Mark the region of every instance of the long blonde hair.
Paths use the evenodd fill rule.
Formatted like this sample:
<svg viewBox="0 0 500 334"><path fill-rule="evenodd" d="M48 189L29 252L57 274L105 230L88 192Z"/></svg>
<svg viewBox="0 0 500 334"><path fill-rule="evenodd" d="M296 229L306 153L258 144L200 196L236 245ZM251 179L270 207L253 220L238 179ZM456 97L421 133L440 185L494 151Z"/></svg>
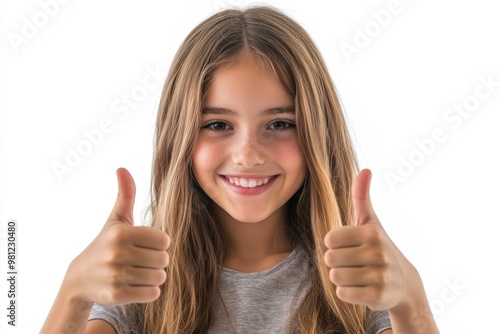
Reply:
<svg viewBox="0 0 500 334"><path fill-rule="evenodd" d="M231 9L218 12L201 23L188 35L175 56L163 90L157 119L154 156L151 185L151 225L168 233L172 241L169 249L170 263L167 269L167 279L161 288L161 296L154 302L135 306L142 320L140 330L144 333L207 333L212 320L212 303L217 296L218 268L224 256L225 247L220 228L210 210L210 200L198 186L192 172L192 156L200 125L200 115L205 93L216 71L237 60L242 53L249 52L280 80L285 90L295 100L298 137L306 164L307 176L301 188L288 202L289 225L294 245L304 250L310 263L312 284L295 317L289 332L300 333L326 333L341 332L353 334L367 333L370 326L370 312L366 307L343 302L336 297L334 285L329 281L328 270L323 261L325 249L323 239L328 231L340 226L353 224L353 208L350 196L351 184L358 171L357 161L349 136L342 110L332 81L322 58L313 42L303 28L276 8L259 6L240 10Z"/></svg>

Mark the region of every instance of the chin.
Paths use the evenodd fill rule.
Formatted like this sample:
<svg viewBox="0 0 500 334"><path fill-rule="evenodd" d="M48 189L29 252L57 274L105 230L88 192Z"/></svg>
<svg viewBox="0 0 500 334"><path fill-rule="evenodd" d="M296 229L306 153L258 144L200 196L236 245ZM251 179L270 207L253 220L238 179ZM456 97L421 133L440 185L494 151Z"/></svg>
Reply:
<svg viewBox="0 0 500 334"><path fill-rule="evenodd" d="M278 210L274 210L268 207L260 205L234 206L220 206L216 203L216 214L220 215L221 219L223 217L229 218L229 220L234 220L240 223L252 224L261 222L269 220L273 215L279 214Z"/></svg>
<svg viewBox="0 0 500 334"><path fill-rule="evenodd" d="M266 216L257 216L254 214L250 213L249 215L240 215L242 214L236 215L231 215L232 218L237 221L241 223L248 223L246 224L258 223L263 221L268 217Z"/></svg>

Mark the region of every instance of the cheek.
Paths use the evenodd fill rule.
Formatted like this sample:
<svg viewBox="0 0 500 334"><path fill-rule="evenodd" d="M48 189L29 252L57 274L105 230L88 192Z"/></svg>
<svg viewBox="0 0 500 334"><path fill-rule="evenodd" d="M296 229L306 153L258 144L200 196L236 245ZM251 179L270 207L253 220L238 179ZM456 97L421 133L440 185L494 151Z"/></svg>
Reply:
<svg viewBox="0 0 500 334"><path fill-rule="evenodd" d="M219 148L215 145L207 143L203 141L199 141L195 146L193 157L193 169L195 176L200 184L210 175L212 175L214 171L217 166L217 161L218 157L217 152L221 152Z"/></svg>
<svg viewBox="0 0 500 334"><path fill-rule="evenodd" d="M223 160L224 145L206 141L200 140L195 146L193 154L193 172L196 180L204 192L212 199L218 197L218 188L216 184L216 172L220 172L219 169Z"/></svg>
<svg viewBox="0 0 500 334"><path fill-rule="evenodd" d="M296 173L301 175L305 173L305 164L302 152L298 143L296 140L283 143L273 148L272 156L283 168L287 169L289 173Z"/></svg>
<svg viewBox="0 0 500 334"><path fill-rule="evenodd" d="M193 171L199 183L200 181L200 177L206 165L204 162L206 161L209 156L209 152L207 148L203 144L197 143L194 150L193 155Z"/></svg>

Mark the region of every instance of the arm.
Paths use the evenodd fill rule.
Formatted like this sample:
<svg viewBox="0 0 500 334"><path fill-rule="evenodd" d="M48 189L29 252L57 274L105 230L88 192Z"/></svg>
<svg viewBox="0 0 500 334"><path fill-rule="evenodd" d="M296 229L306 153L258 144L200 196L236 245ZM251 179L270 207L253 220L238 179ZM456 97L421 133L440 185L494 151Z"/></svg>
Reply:
<svg viewBox="0 0 500 334"><path fill-rule="evenodd" d="M76 334L89 333L116 333L111 325L101 320L94 320L88 323L89 314L94 303L109 305L120 305L151 302L159 297L160 293L159 286L165 282L166 276L165 268L168 264L168 255L166 251L170 240L167 234L155 228L143 226L133 226L133 207L135 196L135 185L131 175L125 169L117 171L119 187L118 197L112 212L100 233L90 245L78 256L73 260L69 267L57 296L41 330L41 334L66 333Z"/></svg>
<svg viewBox="0 0 500 334"><path fill-rule="evenodd" d="M56 298L41 330L40 334L50 333L93 334L117 334L113 326L103 320L97 319L88 321L89 315L93 305L91 302L86 302L79 297L71 287L71 267L78 264L73 263L78 260L76 258L70 266Z"/></svg>
<svg viewBox="0 0 500 334"><path fill-rule="evenodd" d="M86 334L117 334L117 333L113 327L107 322L103 320L97 319L88 322Z"/></svg>
<svg viewBox="0 0 500 334"><path fill-rule="evenodd" d="M424 287L419 274L415 267L408 262L406 271L407 284L407 292L398 305L389 310L389 315L394 333L415 333L438 334L439 332L429 305L425 292Z"/></svg>
<svg viewBox="0 0 500 334"><path fill-rule="evenodd" d="M353 185L353 201L356 219L356 226L345 226L329 231L325 237L325 244L328 249L325 253L325 263L330 269L330 279L335 286L337 295L340 299L350 303L366 305L373 310L388 310L393 330L387 333L435 334L439 332L430 309L420 276L415 268L406 258L391 240L383 228L372 207L369 195L369 188L372 174L364 169L356 178Z"/></svg>
<svg viewBox="0 0 500 334"><path fill-rule="evenodd" d="M88 318L93 304L79 299L74 293L74 291L68 281L68 275L70 271L68 271L46 320L40 332L41 334L58 333L68 333L81 334L85 333Z"/></svg>

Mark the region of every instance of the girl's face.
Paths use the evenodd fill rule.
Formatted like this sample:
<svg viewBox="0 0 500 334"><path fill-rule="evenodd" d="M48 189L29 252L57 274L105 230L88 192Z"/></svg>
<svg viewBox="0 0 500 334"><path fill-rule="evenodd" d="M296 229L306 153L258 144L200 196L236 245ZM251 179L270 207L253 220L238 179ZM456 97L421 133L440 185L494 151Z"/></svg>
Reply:
<svg viewBox="0 0 500 334"><path fill-rule="evenodd" d="M293 100L284 90L277 79L269 72L262 69L253 59L243 59L230 67L218 70L207 92L202 113L201 128L195 147L193 161L193 169L195 177L201 187L214 203L237 221L250 223L263 221L272 215L279 219L284 218L286 208L285 204L303 183L306 171L303 156L299 146Z"/></svg>

